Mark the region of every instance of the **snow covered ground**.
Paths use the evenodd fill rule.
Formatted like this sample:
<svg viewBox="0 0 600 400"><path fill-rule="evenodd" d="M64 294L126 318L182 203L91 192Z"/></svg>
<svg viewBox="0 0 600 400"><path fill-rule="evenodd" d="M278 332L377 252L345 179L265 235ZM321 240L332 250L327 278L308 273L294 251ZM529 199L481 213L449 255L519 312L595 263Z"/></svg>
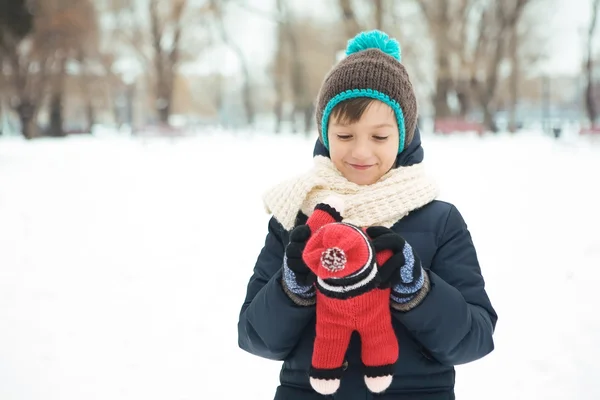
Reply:
<svg viewBox="0 0 600 400"><path fill-rule="evenodd" d="M247 282L264 239L268 217L263 211L260 195L269 185L311 166L312 142L299 137L217 133L179 140L75 137L64 140L39 140L31 143L16 139L0 139L0 400L150 400L225 399L240 398L259 400L273 398L280 364L251 356L238 349L236 325ZM481 361L457 368L457 392L459 400L554 399L596 400L600 398L600 317L597 293L600 287L600 144L574 140L556 142L534 133L513 137L423 137L427 164L442 186L442 199L454 202L468 222L478 250L489 293L500 317L496 333L496 351Z"/></svg>

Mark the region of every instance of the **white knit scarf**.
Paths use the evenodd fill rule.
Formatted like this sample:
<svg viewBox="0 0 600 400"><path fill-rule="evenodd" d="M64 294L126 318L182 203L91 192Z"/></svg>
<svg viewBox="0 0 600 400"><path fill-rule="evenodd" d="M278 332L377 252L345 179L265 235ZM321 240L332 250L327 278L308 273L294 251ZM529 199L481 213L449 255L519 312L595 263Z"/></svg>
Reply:
<svg viewBox="0 0 600 400"><path fill-rule="evenodd" d="M372 185L358 185L347 180L335 167L329 158L322 156L315 156L313 168L306 174L283 182L267 191L263 199L266 211L271 214L288 230L293 228L299 210L306 215L310 216L316 204L326 199L330 195L335 194L344 200L343 221L362 227L378 225L390 227L409 213L429 203L438 196L438 188L434 181L425 174L424 166L420 164L392 169Z"/></svg>

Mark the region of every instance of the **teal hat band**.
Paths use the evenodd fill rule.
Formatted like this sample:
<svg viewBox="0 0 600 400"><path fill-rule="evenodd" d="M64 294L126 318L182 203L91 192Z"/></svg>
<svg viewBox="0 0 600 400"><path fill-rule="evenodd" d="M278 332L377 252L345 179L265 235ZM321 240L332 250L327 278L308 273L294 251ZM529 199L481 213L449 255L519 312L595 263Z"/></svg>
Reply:
<svg viewBox="0 0 600 400"><path fill-rule="evenodd" d="M332 110L340 103L346 100L357 98L370 98L381 101L391 107L395 113L399 131L399 145L398 154L404 149L406 133L405 128L404 114L398 102L392 99L387 95L376 90L368 89L350 89L338 94L329 100L324 110L321 125L321 133L324 146L329 150L328 129L328 123Z"/></svg>

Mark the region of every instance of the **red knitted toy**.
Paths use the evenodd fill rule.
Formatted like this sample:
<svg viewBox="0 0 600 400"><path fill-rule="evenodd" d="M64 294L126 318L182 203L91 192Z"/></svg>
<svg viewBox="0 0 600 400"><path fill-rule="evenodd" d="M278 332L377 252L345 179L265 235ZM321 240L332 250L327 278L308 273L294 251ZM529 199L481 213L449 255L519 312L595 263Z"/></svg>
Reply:
<svg viewBox="0 0 600 400"><path fill-rule="evenodd" d="M310 375L311 386L320 394L334 394L339 387L342 375L344 358L353 331L358 331L361 339L365 381L367 387L371 392L379 393L388 388L392 381L394 366L399 356L399 346L392 326L389 302L391 288L379 288L381 282L378 268L393 254L389 249L376 254L364 229L342 222L343 204L340 199L331 197L317 206L307 222L312 234L306 243L302 259L317 277L316 286L316 333Z"/></svg>

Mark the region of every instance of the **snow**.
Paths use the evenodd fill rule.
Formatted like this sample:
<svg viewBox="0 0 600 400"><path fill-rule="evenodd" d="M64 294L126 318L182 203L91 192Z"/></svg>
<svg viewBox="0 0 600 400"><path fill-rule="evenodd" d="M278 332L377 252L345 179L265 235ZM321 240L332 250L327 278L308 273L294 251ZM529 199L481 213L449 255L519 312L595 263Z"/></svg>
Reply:
<svg viewBox="0 0 600 400"><path fill-rule="evenodd" d="M238 393L251 400L273 398L281 364L249 355L238 348L236 324L248 281L265 236L268 218L261 205L260 194L272 184L310 167L313 139L284 135L214 132L177 140L147 139L112 135L29 142L13 138L0 141L0 400L232 399ZM457 397L463 399L600 399L597 361L600 357L600 315L595 291L600 283L600 204L597 175L600 171L600 144L576 139L557 141L532 133L513 137L507 134L483 139L468 135L448 137L424 136L427 168L441 181L443 199L455 203L467 221L476 244L488 291L500 317L495 335L496 351L480 361L457 367Z"/></svg>

